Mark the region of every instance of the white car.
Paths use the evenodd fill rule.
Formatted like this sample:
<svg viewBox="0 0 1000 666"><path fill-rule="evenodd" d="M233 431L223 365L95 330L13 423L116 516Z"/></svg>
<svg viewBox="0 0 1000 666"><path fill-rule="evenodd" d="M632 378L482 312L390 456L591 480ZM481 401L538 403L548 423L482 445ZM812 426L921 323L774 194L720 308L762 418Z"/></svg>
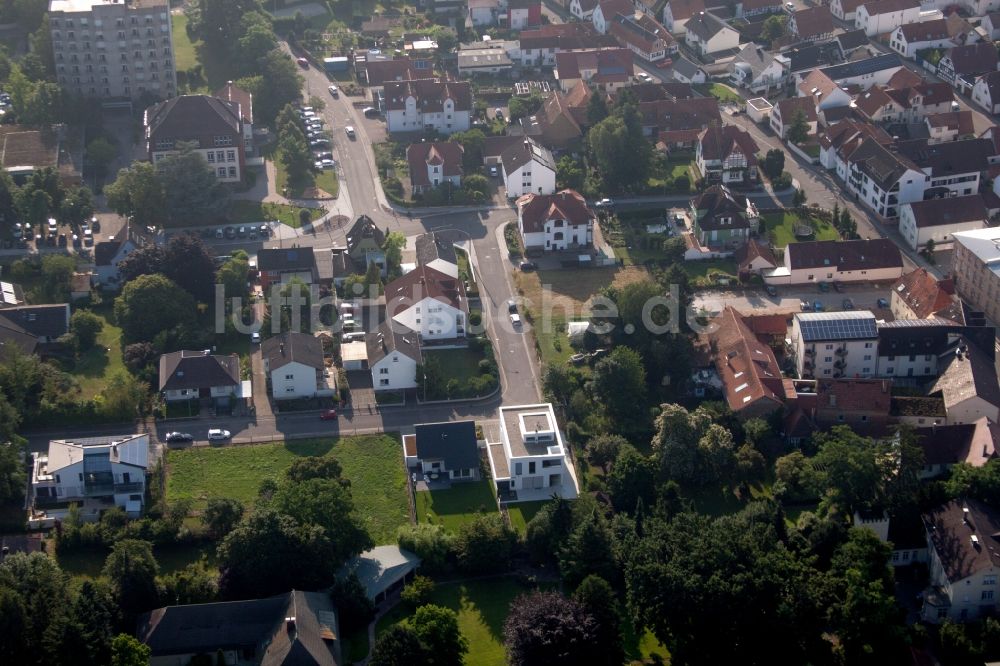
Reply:
<svg viewBox="0 0 1000 666"><path fill-rule="evenodd" d="M644 72L639 72L635 77L646 83L652 82L652 77L648 73Z"/></svg>
<svg viewBox="0 0 1000 666"><path fill-rule="evenodd" d="M260 344L261 342L261 334L258 332L253 332L251 335L251 340L253 344Z"/></svg>
<svg viewBox="0 0 1000 666"><path fill-rule="evenodd" d="M324 159L315 161L315 168L320 170L331 169L335 168L336 164L334 160L330 159Z"/></svg>
<svg viewBox="0 0 1000 666"><path fill-rule="evenodd" d="M521 319L519 315L515 313L511 313L510 318L511 324L516 328L521 325Z"/></svg>
<svg viewBox="0 0 1000 666"><path fill-rule="evenodd" d="M350 138L355 138L355 131L353 127L354 126L349 126L349 125L345 127L345 131L346 135Z"/></svg>
<svg viewBox="0 0 1000 666"><path fill-rule="evenodd" d="M221 441L229 439L231 435L230 431L223 429L209 429L207 437L209 441Z"/></svg>
<svg viewBox="0 0 1000 666"><path fill-rule="evenodd" d="M331 96L335 98L339 96L339 92L337 87L336 85L332 85L328 87L328 90Z"/></svg>

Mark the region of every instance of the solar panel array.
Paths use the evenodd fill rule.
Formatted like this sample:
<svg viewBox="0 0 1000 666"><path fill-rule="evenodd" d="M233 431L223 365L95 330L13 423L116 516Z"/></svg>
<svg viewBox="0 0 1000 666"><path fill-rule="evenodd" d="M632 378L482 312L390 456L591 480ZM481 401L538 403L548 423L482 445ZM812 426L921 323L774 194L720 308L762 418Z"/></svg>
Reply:
<svg viewBox="0 0 1000 666"><path fill-rule="evenodd" d="M877 338L876 320L873 314L867 311L847 312L804 314L796 315L802 335L804 341L868 339L873 339Z"/></svg>
<svg viewBox="0 0 1000 666"><path fill-rule="evenodd" d="M10 283L2 282L0 285L0 303L7 305L18 305L18 300L15 293L13 285Z"/></svg>

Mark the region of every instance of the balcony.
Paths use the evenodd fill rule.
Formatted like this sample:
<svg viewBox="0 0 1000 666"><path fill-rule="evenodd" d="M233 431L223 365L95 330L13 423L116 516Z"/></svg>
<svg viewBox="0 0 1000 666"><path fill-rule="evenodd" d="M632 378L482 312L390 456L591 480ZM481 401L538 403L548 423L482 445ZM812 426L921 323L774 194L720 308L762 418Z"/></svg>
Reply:
<svg viewBox="0 0 1000 666"><path fill-rule="evenodd" d="M848 352L848 351L846 347L842 347L835 350L835 355L842 357L846 356Z"/></svg>
<svg viewBox="0 0 1000 666"><path fill-rule="evenodd" d="M805 356L810 357L814 357L816 353L815 349L810 348L806 348L804 352Z"/></svg>
<svg viewBox="0 0 1000 666"><path fill-rule="evenodd" d="M803 363L803 369L806 370L811 370L814 368L814 364L812 360L806 359Z"/></svg>
<svg viewBox="0 0 1000 666"><path fill-rule="evenodd" d="M842 359L838 359L838 360L834 362L834 368L839 370L843 370L845 368L846 364L844 360Z"/></svg>

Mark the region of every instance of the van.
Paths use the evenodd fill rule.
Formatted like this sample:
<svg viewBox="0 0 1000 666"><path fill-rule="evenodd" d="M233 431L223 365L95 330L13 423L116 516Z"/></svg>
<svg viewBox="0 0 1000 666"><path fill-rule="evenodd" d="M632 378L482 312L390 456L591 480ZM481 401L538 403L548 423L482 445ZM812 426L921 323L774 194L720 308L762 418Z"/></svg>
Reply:
<svg viewBox="0 0 1000 666"><path fill-rule="evenodd" d="M342 342L345 343L364 341L366 336L365 332L357 332L344 333L342 336Z"/></svg>
<svg viewBox="0 0 1000 666"><path fill-rule="evenodd" d="M349 302L342 302L338 304L338 308L341 313L353 313L355 309L354 304Z"/></svg>
<svg viewBox="0 0 1000 666"><path fill-rule="evenodd" d="M348 332L358 331L361 329L361 325L353 320L347 320L343 322L343 331Z"/></svg>

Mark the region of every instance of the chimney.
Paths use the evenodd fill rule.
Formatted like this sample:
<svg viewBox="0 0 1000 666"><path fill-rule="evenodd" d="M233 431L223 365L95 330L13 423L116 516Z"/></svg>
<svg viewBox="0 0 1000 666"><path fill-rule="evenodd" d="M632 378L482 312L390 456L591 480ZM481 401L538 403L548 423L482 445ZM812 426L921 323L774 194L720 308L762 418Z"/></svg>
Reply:
<svg viewBox="0 0 1000 666"><path fill-rule="evenodd" d="M296 618L293 616L285 618L286 627L286 631L290 642L295 641L296 631Z"/></svg>

